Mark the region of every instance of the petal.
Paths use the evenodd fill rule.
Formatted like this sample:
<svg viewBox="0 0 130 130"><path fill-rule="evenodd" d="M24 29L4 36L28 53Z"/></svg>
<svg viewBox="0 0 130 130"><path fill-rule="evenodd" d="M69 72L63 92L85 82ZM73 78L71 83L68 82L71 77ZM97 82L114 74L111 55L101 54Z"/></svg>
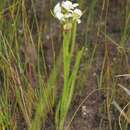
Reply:
<svg viewBox="0 0 130 130"><path fill-rule="evenodd" d="M79 4L78 3L74 3L73 6L74 8L79 6Z"/></svg>
<svg viewBox="0 0 130 130"><path fill-rule="evenodd" d="M80 24L81 22L81 20L79 19L77 19L77 23Z"/></svg>
<svg viewBox="0 0 130 130"><path fill-rule="evenodd" d="M59 13L55 13L57 14L55 15L57 19L62 20L63 20L64 16L63 14L58 12Z"/></svg>
<svg viewBox="0 0 130 130"><path fill-rule="evenodd" d="M54 8L54 14L59 13L61 12L61 8L60 3L57 3L55 7Z"/></svg>

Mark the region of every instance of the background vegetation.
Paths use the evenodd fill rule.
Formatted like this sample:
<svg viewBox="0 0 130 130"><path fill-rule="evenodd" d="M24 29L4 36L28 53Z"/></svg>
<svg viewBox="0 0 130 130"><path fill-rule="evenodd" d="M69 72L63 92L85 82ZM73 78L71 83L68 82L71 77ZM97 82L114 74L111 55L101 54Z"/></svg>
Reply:
<svg viewBox="0 0 130 130"><path fill-rule="evenodd" d="M63 79L62 44L63 37L62 34L62 28L57 20L52 16L51 11L58 0L0 0L0 130L55 130L56 127L55 120L58 102L60 101L63 88ZM70 108L64 123L64 130L113 130L128 130L130 121L130 113L129 98L130 94L129 90L130 78L130 41L129 37L130 31L130 4L129 0L76 0L80 4L80 8L85 11L82 19L82 23L78 26L74 51L71 65L70 66L70 73L73 69L75 61L75 56L81 48L85 48L81 60L78 73L75 77L76 80L74 92ZM69 101L69 96L66 96L65 100Z"/></svg>

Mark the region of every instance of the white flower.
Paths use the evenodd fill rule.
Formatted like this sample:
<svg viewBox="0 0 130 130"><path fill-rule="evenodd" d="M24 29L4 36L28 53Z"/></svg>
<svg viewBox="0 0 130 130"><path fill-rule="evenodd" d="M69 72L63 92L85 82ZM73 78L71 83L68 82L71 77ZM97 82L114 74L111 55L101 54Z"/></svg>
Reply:
<svg viewBox="0 0 130 130"><path fill-rule="evenodd" d="M80 5L77 3L72 4L72 2L70 1L64 1L61 3L61 7L62 7L66 10L70 12L74 12L72 10Z"/></svg>
<svg viewBox="0 0 130 130"><path fill-rule="evenodd" d="M64 21L64 14L61 13L62 10L61 9L60 3L59 3L54 7L54 11L53 9L55 17L59 20L62 21Z"/></svg>
<svg viewBox="0 0 130 130"><path fill-rule="evenodd" d="M73 11L75 15L78 15L76 16L80 18L82 15L82 11L80 9L76 9Z"/></svg>
<svg viewBox="0 0 130 130"><path fill-rule="evenodd" d="M56 6L54 8L53 13L54 11L54 16L59 20L62 22L64 22L65 25L67 22L72 23L74 21L78 22L76 23L81 23L80 17L82 16L82 11L76 7L80 6L79 5L78 3L74 3L74 4L70 1L66 0L68 1L64 1L61 3L56 4Z"/></svg>
<svg viewBox="0 0 130 130"><path fill-rule="evenodd" d="M80 17L82 16L82 11L79 9L75 9L73 12L73 19L77 21L78 25L79 24L81 23Z"/></svg>
<svg viewBox="0 0 130 130"><path fill-rule="evenodd" d="M73 9L73 5L71 1L64 1L61 3L61 7L62 7L68 11L71 11L69 10Z"/></svg>

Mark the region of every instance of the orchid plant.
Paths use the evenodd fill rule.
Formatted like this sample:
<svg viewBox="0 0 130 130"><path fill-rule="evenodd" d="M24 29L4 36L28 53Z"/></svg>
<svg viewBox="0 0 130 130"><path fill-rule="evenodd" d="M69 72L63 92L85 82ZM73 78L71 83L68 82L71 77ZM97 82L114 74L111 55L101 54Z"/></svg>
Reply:
<svg viewBox="0 0 130 130"><path fill-rule="evenodd" d="M74 90L75 85L76 77L78 71L81 58L83 51L83 49L82 49L77 52L74 66L71 70L70 67L73 57L73 51L74 51L76 35L77 25L81 23L81 19L80 19L83 13L82 12L78 7L79 7L79 4L77 3L73 3L70 1L64 1L55 5L53 12L54 12L54 16L59 20L63 28L63 62L64 78L63 89L62 94L57 107L56 111L55 120L56 126L56 130L62 130L64 129L64 125L67 114L70 107L71 102Z"/></svg>

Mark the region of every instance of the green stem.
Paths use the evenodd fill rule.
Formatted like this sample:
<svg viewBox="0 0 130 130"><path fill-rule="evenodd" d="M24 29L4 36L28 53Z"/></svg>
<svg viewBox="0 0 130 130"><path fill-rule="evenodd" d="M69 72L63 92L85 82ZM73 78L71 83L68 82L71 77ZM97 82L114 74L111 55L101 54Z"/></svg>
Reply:
<svg viewBox="0 0 130 130"><path fill-rule="evenodd" d="M70 70L70 66L72 61L73 53L75 45L76 36L77 24L75 21L71 30L65 31L63 33L63 64L64 74L64 78L63 91L61 97L61 98L57 107L55 119L56 123L56 130L63 130L64 126L64 123L69 109L72 98L73 92L74 92L75 80L76 82L76 77L78 70L80 62L80 60L82 55L83 49L80 51L78 53L76 57L76 61L72 70Z"/></svg>
<svg viewBox="0 0 130 130"><path fill-rule="evenodd" d="M72 53L70 55L72 59L72 56L74 49L76 38L77 25L77 24L78 23L74 22L72 30L72 40L70 53Z"/></svg>

